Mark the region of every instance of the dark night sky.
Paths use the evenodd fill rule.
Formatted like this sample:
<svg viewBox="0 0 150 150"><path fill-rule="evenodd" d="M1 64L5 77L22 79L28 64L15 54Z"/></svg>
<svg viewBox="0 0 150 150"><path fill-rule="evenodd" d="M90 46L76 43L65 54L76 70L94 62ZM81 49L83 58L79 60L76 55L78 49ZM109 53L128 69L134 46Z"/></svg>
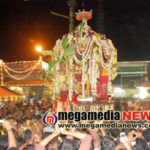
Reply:
<svg viewBox="0 0 150 150"><path fill-rule="evenodd" d="M66 0L0 0L0 59L3 59L4 61L27 60L31 60L39 58L37 53L36 53L34 48L36 44L42 44L44 49L52 49L57 39L62 37L62 35L68 32L68 20L58 17L51 15L50 12L52 10L63 14L68 15L69 10L67 5ZM118 57L119 61L134 60L150 60L150 0L104 0L103 5L104 11L103 30L99 29L100 24L98 4L98 0L77 0L78 3L76 7L76 10L83 8L88 10L93 9L93 19L89 21L90 26L97 32L100 32L104 30L108 38L112 40L115 46L118 50ZM76 25L79 22L75 22Z"/></svg>

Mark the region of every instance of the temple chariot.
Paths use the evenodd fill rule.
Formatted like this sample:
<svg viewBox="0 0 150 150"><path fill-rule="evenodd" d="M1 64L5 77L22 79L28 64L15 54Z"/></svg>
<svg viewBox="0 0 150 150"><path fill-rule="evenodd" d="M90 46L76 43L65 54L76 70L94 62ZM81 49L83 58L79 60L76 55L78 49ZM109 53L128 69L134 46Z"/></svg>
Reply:
<svg viewBox="0 0 150 150"><path fill-rule="evenodd" d="M54 73L54 77L53 81L54 83L53 96L54 104L53 108L54 112L57 110L69 111L67 110L78 108L79 110L86 109L91 109L90 106L94 109L99 109L104 110L109 109L113 109L113 104L111 100L113 87L112 86L112 80L114 80L117 75L117 51L110 39L107 39L105 35L97 33L91 29L87 22L88 20L92 18L92 11L83 11L76 13L76 19L81 22L75 29L74 31L64 35L62 39L58 39L52 51L48 53L45 52L46 55L52 55L52 59L51 66L53 66L51 71Z"/></svg>

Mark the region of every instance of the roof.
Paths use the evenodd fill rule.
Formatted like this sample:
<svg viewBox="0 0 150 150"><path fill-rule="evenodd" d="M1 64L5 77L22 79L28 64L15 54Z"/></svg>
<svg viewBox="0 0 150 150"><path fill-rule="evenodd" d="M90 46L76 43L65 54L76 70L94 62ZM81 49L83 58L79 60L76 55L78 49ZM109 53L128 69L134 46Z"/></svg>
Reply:
<svg viewBox="0 0 150 150"><path fill-rule="evenodd" d="M48 81L38 80L27 80L29 81L24 80L18 81L19 80L15 81L12 81L4 82L4 85L7 86L53 86L52 82Z"/></svg>
<svg viewBox="0 0 150 150"><path fill-rule="evenodd" d="M11 97L15 96L19 96L21 95L9 89L4 87L0 87L0 97L8 97L12 96Z"/></svg>

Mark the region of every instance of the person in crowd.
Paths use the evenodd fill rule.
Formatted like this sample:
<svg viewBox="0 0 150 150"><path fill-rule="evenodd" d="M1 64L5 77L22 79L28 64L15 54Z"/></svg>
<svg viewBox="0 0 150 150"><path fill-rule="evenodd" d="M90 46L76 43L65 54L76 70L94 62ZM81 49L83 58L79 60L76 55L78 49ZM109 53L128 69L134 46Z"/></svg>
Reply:
<svg viewBox="0 0 150 150"><path fill-rule="evenodd" d="M1 118L3 122L0 126L0 150L150 150L150 129L143 129L145 128L137 129L111 129L97 128L93 129L89 128L85 129L79 129L71 128L67 129L58 127L58 124L55 125L55 128L53 128L46 126L42 123L42 118L43 114L52 107L52 103L48 102L36 103L33 105L29 103L24 103L18 102L20 103L4 103L3 107L2 107L0 112ZM93 122L98 124L103 123L100 121ZM87 124L90 122L82 122Z"/></svg>

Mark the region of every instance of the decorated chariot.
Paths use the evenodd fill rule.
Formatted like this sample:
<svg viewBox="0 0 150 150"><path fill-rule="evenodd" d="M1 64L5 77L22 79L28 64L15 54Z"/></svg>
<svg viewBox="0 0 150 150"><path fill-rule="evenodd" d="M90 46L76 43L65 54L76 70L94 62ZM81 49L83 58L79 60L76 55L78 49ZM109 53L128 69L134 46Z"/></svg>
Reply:
<svg viewBox="0 0 150 150"><path fill-rule="evenodd" d="M50 64L52 70L54 74L54 80L53 78L54 86L53 94L54 106L54 113L58 110L68 111L70 108L71 110L73 106L77 106L81 108L82 111L82 105L87 106L98 106L100 103L101 105L100 109L104 109L105 103L112 104L110 100L112 96L112 80L114 80L117 74L117 51L113 44L111 40L106 38L105 34L99 34L92 30L90 26L88 26L87 21L92 18L92 12L82 10L76 14L76 19L82 22L76 27L74 31L63 36L62 39L58 39L54 47L53 51L47 52L42 52L46 55L51 55L53 56L52 60ZM113 105L112 108L107 109L113 109Z"/></svg>

